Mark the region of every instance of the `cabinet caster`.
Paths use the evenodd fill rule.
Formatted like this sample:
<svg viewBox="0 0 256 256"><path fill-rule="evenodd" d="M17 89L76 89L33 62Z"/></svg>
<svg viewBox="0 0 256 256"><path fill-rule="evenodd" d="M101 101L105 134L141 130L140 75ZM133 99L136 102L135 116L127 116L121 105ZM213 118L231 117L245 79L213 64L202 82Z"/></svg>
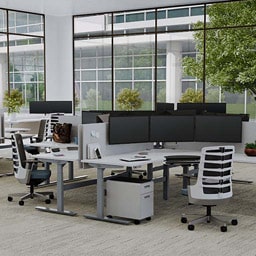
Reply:
<svg viewBox="0 0 256 256"><path fill-rule="evenodd" d="M193 231L195 228L195 226L191 224L188 225L188 230Z"/></svg>
<svg viewBox="0 0 256 256"><path fill-rule="evenodd" d="M13 197L8 196L8 200L9 202L13 201Z"/></svg>

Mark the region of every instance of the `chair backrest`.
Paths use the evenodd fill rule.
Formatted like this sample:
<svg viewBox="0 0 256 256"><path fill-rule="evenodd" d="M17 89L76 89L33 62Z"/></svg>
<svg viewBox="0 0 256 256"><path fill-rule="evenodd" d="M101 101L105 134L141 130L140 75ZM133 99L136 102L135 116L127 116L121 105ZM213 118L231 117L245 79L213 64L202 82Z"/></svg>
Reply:
<svg viewBox="0 0 256 256"><path fill-rule="evenodd" d="M40 120L39 130L37 138L37 142L42 142L42 141L46 140L46 139L48 132L49 120L47 119L44 119Z"/></svg>
<svg viewBox="0 0 256 256"><path fill-rule="evenodd" d="M13 163L14 173L15 177L19 180L20 183L27 184L30 178L30 170L28 169L26 169L26 154L24 149L23 140L21 134L17 133L16 133L12 135L12 149Z"/></svg>
<svg viewBox="0 0 256 256"><path fill-rule="evenodd" d="M214 146L212 147L206 147L202 148L198 174L197 180L195 185L188 186L189 202L193 203L193 201L198 199L205 200L215 200L226 199L232 197L232 178L231 180L233 164L234 146Z"/></svg>

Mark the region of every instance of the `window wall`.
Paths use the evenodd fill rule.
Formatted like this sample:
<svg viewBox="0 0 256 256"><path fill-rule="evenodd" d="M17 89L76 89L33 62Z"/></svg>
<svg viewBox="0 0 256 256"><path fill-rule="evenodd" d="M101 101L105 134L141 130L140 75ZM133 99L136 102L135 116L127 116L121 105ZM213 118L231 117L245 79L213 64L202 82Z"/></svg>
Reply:
<svg viewBox="0 0 256 256"><path fill-rule="evenodd" d="M78 100L77 110L118 110L116 99L120 91L125 88L137 89L143 101L141 109L154 110L156 102L166 102L177 103L189 87L195 90L202 90L204 94L203 101L208 102L226 102L229 113L249 113L254 117L256 107L253 98L252 90L245 89L250 87L244 78L248 72L252 77L253 62L255 51L255 13L251 11L255 2L251 1L231 1L207 5L180 6L142 10L117 12L82 16L74 16L74 55L75 89ZM228 70L223 67L238 66L241 77L229 76ZM241 73L241 68L250 57L251 65ZM245 47L249 48L247 53L240 51ZM250 83L255 86L255 80L251 77ZM230 72L239 73L234 67ZM239 60L239 67L233 59ZM241 34L242 30L244 34L241 41ZM220 48L225 45L225 51ZM247 29L249 33L245 33Z"/></svg>
<svg viewBox="0 0 256 256"><path fill-rule="evenodd" d="M1 94L0 100L2 105L3 96L5 91L9 91L13 89L17 89L22 92L24 103L22 110L23 112L27 112L29 101L44 100L45 96L45 74L44 70L45 68L44 45L44 16L39 14L21 12L12 10L0 9L0 67Z"/></svg>

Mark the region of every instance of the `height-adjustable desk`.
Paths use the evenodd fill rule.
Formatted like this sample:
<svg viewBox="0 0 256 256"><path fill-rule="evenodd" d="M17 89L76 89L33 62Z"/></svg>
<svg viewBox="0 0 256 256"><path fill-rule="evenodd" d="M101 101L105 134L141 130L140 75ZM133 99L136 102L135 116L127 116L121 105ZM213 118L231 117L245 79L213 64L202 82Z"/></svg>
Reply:
<svg viewBox="0 0 256 256"><path fill-rule="evenodd" d="M127 224L130 223L125 220L110 218L104 215L104 178L103 173L106 168L118 168L122 167L127 168L135 168L143 165L147 165L147 170L152 179L153 164L159 163L163 164L165 160L165 156L172 155L184 155L184 152L180 152L175 150L167 149L159 149L155 150L148 150L146 156L145 154L145 159L141 160L129 161L123 161L120 159L128 159L133 157L138 154L138 152L109 156L104 157L100 159L90 159L82 160L83 163L86 163L93 167L97 168L97 211L96 215L86 214L84 216L91 219L111 222L123 224ZM165 168L164 170L163 191L164 199L168 199L168 192L169 188L168 184L169 178L169 168ZM186 152L186 155L190 154L190 152ZM197 153L191 152L192 155Z"/></svg>
<svg viewBox="0 0 256 256"><path fill-rule="evenodd" d="M65 210L64 207L64 194L63 173L63 168L66 163L71 162L78 161L78 151L60 151L62 152L54 153L44 153L36 155L34 155L34 157L41 161L48 163L55 163L57 166L57 209L50 208L46 207L37 206L36 209L43 211L73 216L77 214L73 212Z"/></svg>

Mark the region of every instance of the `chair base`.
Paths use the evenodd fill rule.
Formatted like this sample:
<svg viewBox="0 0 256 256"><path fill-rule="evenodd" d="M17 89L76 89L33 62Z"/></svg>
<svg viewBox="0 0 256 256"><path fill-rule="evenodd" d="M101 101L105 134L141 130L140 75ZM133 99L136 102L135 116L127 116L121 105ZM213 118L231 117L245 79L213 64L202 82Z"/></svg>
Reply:
<svg viewBox="0 0 256 256"><path fill-rule="evenodd" d="M147 175L147 172L144 170L134 170L130 171L124 170L112 170L111 173L111 175L123 175L132 176L134 174L139 175L139 178L142 179L144 178L142 177Z"/></svg>
<svg viewBox="0 0 256 256"><path fill-rule="evenodd" d="M188 230L193 231L195 228L195 224L204 223L213 223L221 225L220 228L221 232L226 232L227 230L227 225L237 225L238 223L237 219L229 216L213 216L211 213L211 207L213 206L205 206L206 208L206 215L202 216L199 217L193 220L189 221L188 226ZM187 217L183 214L181 218L181 222L183 223L187 223L188 222Z"/></svg>
<svg viewBox="0 0 256 256"><path fill-rule="evenodd" d="M51 202L51 200L49 200L54 198L54 196L53 192L45 191L46 192L41 192L25 193L27 194L21 193L16 193L8 195L8 200L9 202L13 201L13 197L20 197L19 204L20 206L24 205L24 200L28 199L32 199L37 197L45 199L45 203L48 204L52 203Z"/></svg>

